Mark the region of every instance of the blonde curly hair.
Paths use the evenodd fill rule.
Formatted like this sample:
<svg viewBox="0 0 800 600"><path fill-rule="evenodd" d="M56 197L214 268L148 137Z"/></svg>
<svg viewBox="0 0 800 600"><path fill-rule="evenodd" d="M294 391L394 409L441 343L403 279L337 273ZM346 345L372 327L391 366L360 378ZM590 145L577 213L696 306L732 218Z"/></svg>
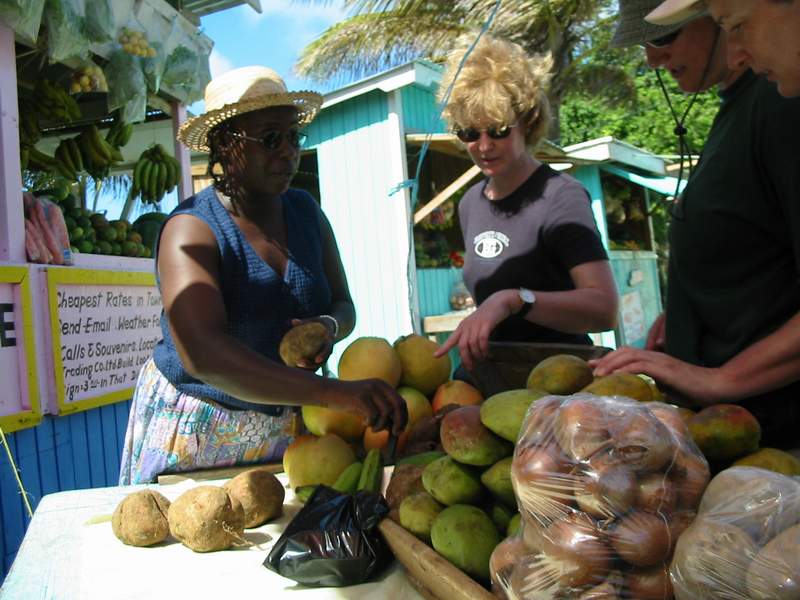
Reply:
<svg viewBox="0 0 800 600"><path fill-rule="evenodd" d="M484 34L459 70L462 61L475 37L462 37L448 57L438 94L438 102L442 102L451 83L455 80L451 94L443 111L443 116L451 128L481 127L508 125L517 122L526 126L526 141L529 147L535 147L547 133L550 119L550 107L546 92L552 66L550 54L530 56L519 44Z"/></svg>

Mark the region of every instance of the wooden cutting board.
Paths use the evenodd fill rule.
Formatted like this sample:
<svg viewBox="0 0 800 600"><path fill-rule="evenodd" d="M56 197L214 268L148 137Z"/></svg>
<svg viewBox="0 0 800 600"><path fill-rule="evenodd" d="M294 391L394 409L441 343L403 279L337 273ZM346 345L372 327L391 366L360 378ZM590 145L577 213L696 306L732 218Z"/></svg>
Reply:
<svg viewBox="0 0 800 600"><path fill-rule="evenodd" d="M259 465L258 464L200 470L178 473L158 475L157 479L157 483L161 485L174 484L189 480L199 482L231 478L245 471L257 468L265 470L272 473L279 473L283 472L283 467L281 463Z"/></svg>
<svg viewBox="0 0 800 600"><path fill-rule="evenodd" d="M431 548L390 519L386 518L379 524L379 529L394 555L406 568L410 581L417 591L428 600L496 600L495 596Z"/></svg>

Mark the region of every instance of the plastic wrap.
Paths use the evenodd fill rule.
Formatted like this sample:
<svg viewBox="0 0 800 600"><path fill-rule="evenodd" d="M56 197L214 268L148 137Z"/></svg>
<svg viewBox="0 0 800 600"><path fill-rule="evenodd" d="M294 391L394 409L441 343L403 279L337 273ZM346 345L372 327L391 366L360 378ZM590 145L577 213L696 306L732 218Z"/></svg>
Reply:
<svg viewBox="0 0 800 600"><path fill-rule="evenodd" d="M678 542L670 568L676 599L681 600L701 600L722 598L728 600L787 600L800 598L800 481L783 475L754 467L732 467L717 474L709 485L701 501L697 517Z"/></svg>
<svg viewBox="0 0 800 600"><path fill-rule="evenodd" d="M0 0L0 20L9 26L19 37L21 41L31 46L35 46L38 36L39 29L41 24L45 0Z"/></svg>
<svg viewBox="0 0 800 600"><path fill-rule="evenodd" d="M50 62L63 62L71 58L83 59L88 56L91 41L86 35L86 11L85 0L46 0L44 15L44 21L47 26L48 38L47 50Z"/></svg>
<svg viewBox="0 0 800 600"><path fill-rule="evenodd" d="M90 59L81 63L78 67L74 69L71 75L70 80L69 93L74 94L89 92L108 92L108 84L104 73L100 66Z"/></svg>
<svg viewBox="0 0 800 600"><path fill-rule="evenodd" d="M306 585L338 587L362 583L378 572L390 562L392 556L377 529L378 522L390 512L388 506L380 493L363 491L352 494L341 493L321 484L299 512L287 526L284 532L275 544L263 564L267 568L285 577Z"/></svg>
<svg viewBox="0 0 800 600"><path fill-rule="evenodd" d="M164 51L168 53L161 80L161 83L171 89L182 93L186 104L202 99L204 90L211 78L210 74L209 61L210 48L206 51L200 51L205 46L197 39L198 33L190 33L176 24L169 39L171 46Z"/></svg>
<svg viewBox="0 0 800 600"><path fill-rule="evenodd" d="M73 258L67 230L63 215L57 205L44 197L36 197L26 192L23 196L23 203L25 215L26 239L26 252L29 262L63 265L73 265Z"/></svg>
<svg viewBox="0 0 800 600"><path fill-rule="evenodd" d="M111 4L112 0L90 0L89 8L86 12L85 21L85 28L86 34L91 42L100 44L108 42L112 40L116 31L116 25L113 10Z"/></svg>
<svg viewBox="0 0 800 600"><path fill-rule="evenodd" d="M675 407L658 402L642 403L625 398L576 394L568 397L550 396L535 401L528 411L514 452L511 477L521 516L521 530L517 536L506 539L495 551L490 565L494 589L510 599L578 598L583 599L672 599L668 568L676 540L692 520L709 477L708 465L689 436L687 428Z"/></svg>
<svg viewBox="0 0 800 600"><path fill-rule="evenodd" d="M107 104L109 113L119 109L122 120L127 123L143 122L146 116L147 94L147 89L140 57L132 55L120 49L112 53L105 71L108 88Z"/></svg>

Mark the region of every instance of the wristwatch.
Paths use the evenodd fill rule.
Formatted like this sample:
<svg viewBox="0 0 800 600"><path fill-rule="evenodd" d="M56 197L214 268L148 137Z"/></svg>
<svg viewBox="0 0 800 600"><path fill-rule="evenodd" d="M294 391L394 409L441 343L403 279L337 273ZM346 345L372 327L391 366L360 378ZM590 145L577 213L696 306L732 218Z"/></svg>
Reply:
<svg viewBox="0 0 800 600"><path fill-rule="evenodd" d="M536 297L533 291L529 289L520 287L518 291L518 294L523 303L520 309L515 314L523 318L528 314L536 301Z"/></svg>

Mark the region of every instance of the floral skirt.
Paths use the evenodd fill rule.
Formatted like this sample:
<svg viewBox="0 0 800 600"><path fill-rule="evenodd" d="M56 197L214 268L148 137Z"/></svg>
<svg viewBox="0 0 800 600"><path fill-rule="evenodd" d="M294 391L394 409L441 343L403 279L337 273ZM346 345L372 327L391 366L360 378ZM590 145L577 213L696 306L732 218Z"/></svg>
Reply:
<svg viewBox="0 0 800 600"><path fill-rule="evenodd" d="M119 484L125 485L154 482L159 474L183 472L201 469L280 461L286 448L297 433L298 414L290 409L276 417L253 411L228 409L210 401L179 392L160 372L151 357L143 366L138 379L131 407L122 456Z"/></svg>

